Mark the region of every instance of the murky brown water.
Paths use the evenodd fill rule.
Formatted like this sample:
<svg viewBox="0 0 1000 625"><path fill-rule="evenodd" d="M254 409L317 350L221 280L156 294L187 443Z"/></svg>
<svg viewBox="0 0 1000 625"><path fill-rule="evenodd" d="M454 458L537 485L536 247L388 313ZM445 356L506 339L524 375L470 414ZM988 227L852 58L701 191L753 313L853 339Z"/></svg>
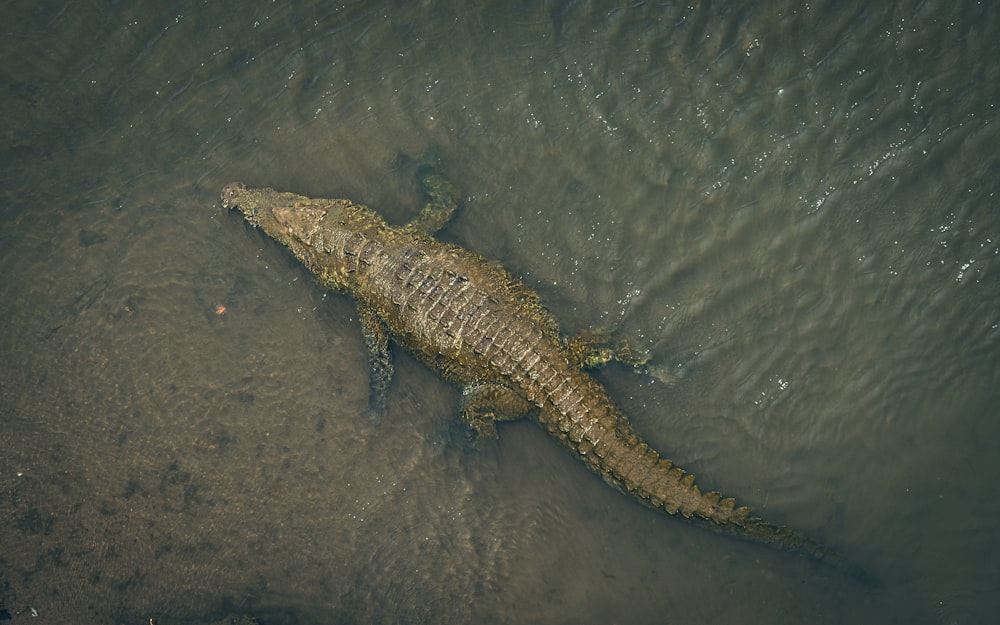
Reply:
<svg viewBox="0 0 1000 625"><path fill-rule="evenodd" d="M979 623L996 615L1000 540L997 502L1000 315L998 113L1000 15L983 3L748 3L695 9L679 4L425 2L10 3L0 37L0 164L0 615L16 623L134 623L245 612L267 623L664 623ZM676 381L668 385L614 366L599 374L651 443L698 475L702 484L738 496L768 517L820 536L872 570L883 584L871 588L795 558L717 536L641 508L610 489L529 422L503 425L498 444L470 445L456 417L457 392L401 353L388 416L376 424L366 414L366 354L350 300L322 292L285 252L218 206L218 189L231 180L363 201L401 223L421 205L409 159L436 151L466 200L442 237L501 261L536 287L568 332L609 327L643 345Z"/></svg>

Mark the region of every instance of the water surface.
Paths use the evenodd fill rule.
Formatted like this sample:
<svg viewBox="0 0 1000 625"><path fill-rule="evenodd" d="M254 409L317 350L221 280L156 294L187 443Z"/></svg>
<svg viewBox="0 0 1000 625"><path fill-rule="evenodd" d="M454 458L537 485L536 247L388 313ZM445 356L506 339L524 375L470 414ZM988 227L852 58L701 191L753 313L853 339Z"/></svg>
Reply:
<svg viewBox="0 0 1000 625"><path fill-rule="evenodd" d="M695 9L681 3L258 2L11 3L0 40L3 127L0 176L0 599L15 623L132 623L250 612L266 623L374 622L621 623L706 622L783 623L977 623L996 615L1000 540L997 503L1000 310L997 128L999 15L984 3L737 3ZM231 180L368 203L401 224L421 206L412 163L430 150L462 190L464 206L440 236L502 262L538 290L567 333L606 327L647 349L660 369L657 378L612 365L598 375L653 445L696 474L703 485L737 496L765 516L820 537L872 571L882 584L875 588L793 557L716 536L636 505L602 483L530 422L502 425L498 443L470 444L457 418L458 392L400 353L388 413L379 423L368 417L365 351L351 300L323 292L285 252L218 206L218 191Z"/></svg>

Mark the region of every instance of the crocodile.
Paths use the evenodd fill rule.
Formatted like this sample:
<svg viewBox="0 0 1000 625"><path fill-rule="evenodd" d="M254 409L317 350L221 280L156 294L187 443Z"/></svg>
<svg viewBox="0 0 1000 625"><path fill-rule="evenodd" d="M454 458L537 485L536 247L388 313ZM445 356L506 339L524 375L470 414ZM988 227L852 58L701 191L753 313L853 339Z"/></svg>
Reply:
<svg viewBox="0 0 1000 625"><path fill-rule="evenodd" d="M461 418L478 434L495 435L495 422L530 416L606 482L650 507L685 518L713 530L813 558L859 578L871 579L838 552L800 532L754 517L749 508L715 491L703 492L693 476L651 448L588 370L618 355L596 333L566 340L536 292L496 263L466 249L437 240L431 236L448 222L458 205L458 191L436 171L424 172L421 183L430 200L414 219L402 226L391 226L373 210L346 199L316 199L268 188L248 188L238 181L223 188L220 201L225 209L239 209L248 222L285 246L315 275L322 287L353 296L371 361L371 411L384 412L392 365L389 340L405 348L442 377L462 389Z"/></svg>

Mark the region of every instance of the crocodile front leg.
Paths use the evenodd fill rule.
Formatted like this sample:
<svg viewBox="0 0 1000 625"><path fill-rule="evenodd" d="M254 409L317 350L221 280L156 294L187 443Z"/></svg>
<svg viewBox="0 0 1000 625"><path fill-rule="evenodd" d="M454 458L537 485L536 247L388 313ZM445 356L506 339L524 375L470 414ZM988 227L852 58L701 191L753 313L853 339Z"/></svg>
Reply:
<svg viewBox="0 0 1000 625"><path fill-rule="evenodd" d="M438 172L435 165L422 165L418 171L421 187L430 200L422 209L419 214L408 223L406 227L428 235L432 235L443 227L452 217L458 206L459 200L458 192L454 185Z"/></svg>
<svg viewBox="0 0 1000 625"><path fill-rule="evenodd" d="M359 302L358 309L359 317L365 342L369 352L370 368L370 387L369 409L375 417L380 417L385 414L387 407L387 396L394 370L389 344L389 336L383 320L372 310Z"/></svg>

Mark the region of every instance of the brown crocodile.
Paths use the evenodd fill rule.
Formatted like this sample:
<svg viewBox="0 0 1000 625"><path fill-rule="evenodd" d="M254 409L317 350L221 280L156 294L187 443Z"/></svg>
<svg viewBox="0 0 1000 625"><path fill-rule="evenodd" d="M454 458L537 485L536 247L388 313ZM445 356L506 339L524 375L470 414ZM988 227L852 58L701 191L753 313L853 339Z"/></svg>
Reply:
<svg viewBox="0 0 1000 625"><path fill-rule="evenodd" d="M820 560L858 577L868 577L833 550L799 532L752 517L750 509L714 491L703 493L691 475L661 456L645 443L602 386L585 370L596 362L606 362L609 351L589 338L565 340L535 292L498 265L470 251L434 240L431 235L448 221L458 204L455 188L434 172L422 180L431 201L409 225L392 227L374 211L345 199L315 199L267 188L249 189L239 182L225 186L221 195L222 207L241 210L247 221L289 248L326 288L348 293L355 298L372 364L372 409L382 411L392 367L389 349L390 337L463 391L461 414L467 425L482 433L494 434L494 422L531 415L551 434L608 483L653 508L680 515L715 530Z"/></svg>

